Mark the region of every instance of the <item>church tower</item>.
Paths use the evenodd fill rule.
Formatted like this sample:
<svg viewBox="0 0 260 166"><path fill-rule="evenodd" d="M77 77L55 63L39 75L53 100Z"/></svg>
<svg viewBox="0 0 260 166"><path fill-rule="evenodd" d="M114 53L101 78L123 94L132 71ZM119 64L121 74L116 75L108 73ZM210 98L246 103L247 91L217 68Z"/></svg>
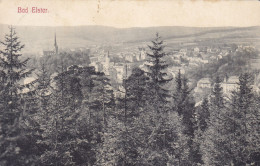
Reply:
<svg viewBox="0 0 260 166"><path fill-rule="evenodd" d="M55 54L58 55L58 47L56 39L56 31L55 33L54 45L55 49Z"/></svg>

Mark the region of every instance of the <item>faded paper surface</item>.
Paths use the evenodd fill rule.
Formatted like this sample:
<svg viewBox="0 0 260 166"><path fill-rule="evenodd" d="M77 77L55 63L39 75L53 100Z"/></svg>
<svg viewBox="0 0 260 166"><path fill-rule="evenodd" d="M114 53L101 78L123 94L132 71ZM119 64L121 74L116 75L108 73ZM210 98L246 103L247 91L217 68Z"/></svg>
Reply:
<svg viewBox="0 0 260 166"><path fill-rule="evenodd" d="M260 25L260 1L249 0L245 1L241 0L236 1L234 0L229 1L217 0L207 0L203 1L199 0L176 0L172 1L168 0L128 0L121 1L107 0L90 0L86 1L82 0L69 0L65 1L59 0L0 0L0 24L26 25L47 26L66 26L89 25L101 25L117 27L138 27L161 26L180 26L203 27L239 26L255 26ZM30 10L33 7L48 9L48 13L17 13L18 7L26 8L27 6Z"/></svg>
<svg viewBox="0 0 260 166"><path fill-rule="evenodd" d="M254 0L128 0L121 1L108 0L0 0L0 101L0 165L104 165L165 165L224 165L259 165L259 123L260 65L260 1ZM19 56L28 57L29 61L20 62ZM28 69L37 69L31 73L24 74ZM25 130L19 126L20 122L25 125ZM247 123L251 127L247 131ZM15 29L18 37L13 34ZM20 44L26 45L21 47L17 48ZM244 73L250 70L252 74ZM21 134L23 139L17 139ZM4 115L15 115L9 117ZM6 140L3 145L2 140Z"/></svg>

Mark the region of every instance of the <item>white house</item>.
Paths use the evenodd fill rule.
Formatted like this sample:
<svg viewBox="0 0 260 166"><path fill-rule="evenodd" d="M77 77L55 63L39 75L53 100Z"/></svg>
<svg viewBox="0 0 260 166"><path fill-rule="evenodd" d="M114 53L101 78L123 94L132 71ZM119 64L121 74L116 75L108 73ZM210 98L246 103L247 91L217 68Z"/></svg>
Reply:
<svg viewBox="0 0 260 166"><path fill-rule="evenodd" d="M125 69L124 65L115 65L114 68L116 70L117 74L117 79L118 83L122 83L123 82Z"/></svg>
<svg viewBox="0 0 260 166"><path fill-rule="evenodd" d="M200 49L197 47L195 47L194 50L194 52L199 53Z"/></svg>
<svg viewBox="0 0 260 166"><path fill-rule="evenodd" d="M204 78L200 79L197 83L197 87L200 88L211 88L211 83L210 78Z"/></svg>
<svg viewBox="0 0 260 166"><path fill-rule="evenodd" d="M233 91L238 89L237 88L240 86L238 84L239 80L238 76L233 76L229 77L230 78L224 80L224 81L221 85L223 89L223 93L228 94L229 94Z"/></svg>
<svg viewBox="0 0 260 166"><path fill-rule="evenodd" d="M125 56L125 60L130 61L128 62L133 62L134 60L133 55L131 54L126 54Z"/></svg>

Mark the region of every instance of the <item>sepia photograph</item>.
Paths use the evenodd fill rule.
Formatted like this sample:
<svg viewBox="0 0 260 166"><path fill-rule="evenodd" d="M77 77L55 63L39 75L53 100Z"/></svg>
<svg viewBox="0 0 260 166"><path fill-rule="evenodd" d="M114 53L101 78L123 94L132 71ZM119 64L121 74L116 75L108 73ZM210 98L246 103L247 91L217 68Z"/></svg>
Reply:
<svg viewBox="0 0 260 166"><path fill-rule="evenodd" d="M260 0L80 0L0 0L0 166L260 166Z"/></svg>

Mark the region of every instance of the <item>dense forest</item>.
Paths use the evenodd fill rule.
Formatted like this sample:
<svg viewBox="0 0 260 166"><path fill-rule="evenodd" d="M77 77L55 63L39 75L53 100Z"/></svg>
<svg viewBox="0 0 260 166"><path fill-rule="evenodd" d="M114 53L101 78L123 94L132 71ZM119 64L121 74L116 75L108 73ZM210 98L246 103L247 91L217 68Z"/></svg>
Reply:
<svg viewBox="0 0 260 166"><path fill-rule="evenodd" d="M95 67L75 65L67 66L63 58L57 60L53 68L48 67L47 61L42 61L37 71L28 67L29 59L25 59L20 52L24 48L12 26L2 43L0 66L0 166L39 166L43 165L56 166L70 165L85 166L200 166L222 166L226 165L233 166L260 165L260 96L252 90L253 78L251 72L241 72L239 78L238 89L232 92L231 98L226 98L223 93L220 76L215 76L214 86L209 96L205 98L200 106L196 107L187 76L180 73L173 80L168 79L166 71L168 64L163 58L168 54L164 52L164 46L162 38L157 34L149 47L147 68L148 73L138 68L134 68L131 75L123 81L124 97L115 97L110 81L104 73L95 71ZM20 83L31 74L37 75L37 79L27 84ZM164 88L169 81L174 81L174 90L170 91ZM54 77L52 71L55 66L58 72ZM70 55L60 55L66 57Z"/></svg>

